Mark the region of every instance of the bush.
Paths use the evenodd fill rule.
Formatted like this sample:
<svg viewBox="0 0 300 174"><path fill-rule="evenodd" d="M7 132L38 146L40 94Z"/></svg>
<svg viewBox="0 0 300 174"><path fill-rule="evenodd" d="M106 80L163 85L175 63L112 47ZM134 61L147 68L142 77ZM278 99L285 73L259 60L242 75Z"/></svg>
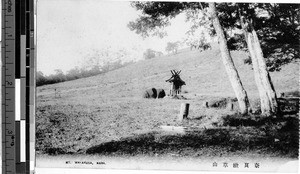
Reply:
<svg viewBox="0 0 300 174"><path fill-rule="evenodd" d="M156 55L155 56L155 51L151 49L147 49L143 55L144 58L147 59L151 59L155 57Z"/></svg>

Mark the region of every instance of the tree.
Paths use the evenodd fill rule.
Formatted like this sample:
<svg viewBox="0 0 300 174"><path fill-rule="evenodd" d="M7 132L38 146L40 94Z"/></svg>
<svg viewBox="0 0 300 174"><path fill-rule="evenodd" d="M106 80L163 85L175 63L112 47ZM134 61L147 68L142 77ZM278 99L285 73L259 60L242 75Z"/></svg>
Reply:
<svg viewBox="0 0 300 174"><path fill-rule="evenodd" d="M55 76L54 74L55 79L59 80L57 81L60 82L66 81L66 78L62 70L60 69L56 69L54 70L55 72Z"/></svg>
<svg viewBox="0 0 300 174"><path fill-rule="evenodd" d="M200 49L203 45L208 44L207 39L206 40L205 35L203 31L197 36L194 35L194 32L190 31L187 32L188 37L186 38L184 42L189 46L190 46L190 50L195 49Z"/></svg>
<svg viewBox="0 0 300 174"><path fill-rule="evenodd" d="M178 49L179 45L179 42L168 42L166 47L165 50L169 53L177 54Z"/></svg>
<svg viewBox="0 0 300 174"><path fill-rule="evenodd" d="M144 52L143 57L146 59L151 59L155 57L156 57L156 52L155 51L151 49L148 49Z"/></svg>
<svg viewBox="0 0 300 174"><path fill-rule="evenodd" d="M277 113L277 108L276 93L268 71L276 71L280 70L281 66L300 58L299 48L300 30L300 8L299 4L253 3L216 3L217 15L227 41L227 47L232 50L244 50L249 51L251 59L248 63L253 64L254 74L257 86L259 90L261 102L261 108L263 115L271 115ZM204 26L208 29L213 26L208 24L207 15L199 15L199 13L205 14L207 9L208 3L187 2L166 3L156 2L148 2L146 3L138 2L133 4L138 10L142 10L145 15L134 22L132 29L139 33L153 33L153 35L169 24L170 19L183 11L187 12L188 17L194 24L191 28L192 33L196 29ZM217 32L213 29L209 33L213 35ZM144 25L146 20L146 25Z"/></svg>
<svg viewBox="0 0 300 174"><path fill-rule="evenodd" d="M261 110L262 114L268 116L272 114L276 114L278 106L277 101L276 93L269 74L265 61L259 40L256 32L252 24L253 18L248 18L248 19L241 15L241 10L240 13L240 19L245 38L247 43L247 47L251 57L253 66L256 84L258 88L260 98L261 106Z"/></svg>
<svg viewBox="0 0 300 174"><path fill-rule="evenodd" d="M156 56L154 57L159 57L163 56L163 53L161 51L159 51L155 52L155 54Z"/></svg>
<svg viewBox="0 0 300 174"><path fill-rule="evenodd" d="M260 96L262 114L268 116L277 113L278 109L277 98L276 93L269 74L268 70L274 71L275 70L279 70L282 65L290 62L295 59L299 58L299 49L295 49L299 44L299 21L300 9L299 5L291 4L256 4L242 3L238 4L232 3L225 3L219 6L221 11L226 11L227 15L221 17L225 28L240 28L242 32L243 37L246 44L241 44L241 40L235 42L247 48L251 57L251 61L247 61L253 65L255 80Z"/></svg>
<svg viewBox="0 0 300 174"><path fill-rule="evenodd" d="M138 10L142 11L143 15L135 21L128 24L129 28L136 31L136 33L140 34L143 36L149 36L151 32L155 36L159 30L169 24L169 20L174 17L178 14L186 10L191 9L203 9L209 6L207 3L191 2L133 2L132 5L134 7ZM212 11L214 24L215 29L218 30L219 41L221 42L220 49L222 53L222 59L228 75L232 86L238 99L239 104L242 115L248 112L249 101L248 100L247 94L243 87L231 57L227 47L226 39L224 33L217 16L216 12L215 3L209 5Z"/></svg>
<svg viewBox="0 0 300 174"><path fill-rule="evenodd" d="M299 48L300 32L300 8L299 4L240 4L241 8L252 12L251 17L242 13L241 15L248 19L252 19L252 25L257 34L259 39L260 39L262 51L265 58L267 67L271 71L279 71L282 65L289 63L295 60L300 58Z"/></svg>
<svg viewBox="0 0 300 174"><path fill-rule="evenodd" d="M190 9L186 10L186 22L189 22L191 26L187 32L185 38L184 42L190 47L191 51L193 48L202 50L201 47L204 50L205 45L210 45L209 42L215 34L216 34L209 16L208 13L207 8L203 9Z"/></svg>
<svg viewBox="0 0 300 174"><path fill-rule="evenodd" d="M41 71L37 71L36 76L36 86L41 86L45 84L47 80L43 73Z"/></svg>
<svg viewBox="0 0 300 174"><path fill-rule="evenodd" d="M218 9L221 13L220 18L222 25L227 31L231 31L233 29L242 31L241 16L246 20L251 21L253 29L255 30L259 40L264 57L266 61L266 65L269 71L279 71L282 66L300 58L299 48L300 30L300 8L299 4L267 3L218 3ZM236 41L229 44L233 43L237 45L239 44L242 49L247 48L246 37L245 39L244 33L235 34L239 40L235 40L232 36L231 41ZM243 40L239 39L242 35ZM230 49L233 45L229 45Z"/></svg>
<svg viewBox="0 0 300 174"><path fill-rule="evenodd" d="M227 46L227 41L225 36L224 31L221 25L218 17L216 8L215 3L209 3L209 8L210 8L213 25L215 29L219 39L220 48L222 60L229 78L232 86L237 97L240 109L242 114L246 114L248 112L249 102L246 91L243 87L242 83L239 76L234 64L230 53Z"/></svg>
<svg viewBox="0 0 300 174"><path fill-rule="evenodd" d="M78 79L82 77L82 75L80 71L80 69L77 65L75 68L73 68L66 73L66 79L69 80L73 80Z"/></svg>

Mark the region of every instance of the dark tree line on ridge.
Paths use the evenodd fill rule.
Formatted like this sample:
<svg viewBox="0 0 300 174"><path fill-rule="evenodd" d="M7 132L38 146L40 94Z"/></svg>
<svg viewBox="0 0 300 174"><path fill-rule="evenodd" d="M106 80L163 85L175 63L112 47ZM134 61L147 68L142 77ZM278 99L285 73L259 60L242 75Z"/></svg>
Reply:
<svg viewBox="0 0 300 174"><path fill-rule="evenodd" d="M128 65L132 63L133 62L128 62L122 63L121 61L117 61L115 62L105 64L107 65L102 66L98 65L99 66L95 65L93 67L88 69L86 68L79 68L78 66L70 70L65 73L60 69L56 69L54 74L49 75L45 75L40 71L39 70L36 74L36 86L40 86L49 84L53 84L83 78L89 77L105 73Z"/></svg>

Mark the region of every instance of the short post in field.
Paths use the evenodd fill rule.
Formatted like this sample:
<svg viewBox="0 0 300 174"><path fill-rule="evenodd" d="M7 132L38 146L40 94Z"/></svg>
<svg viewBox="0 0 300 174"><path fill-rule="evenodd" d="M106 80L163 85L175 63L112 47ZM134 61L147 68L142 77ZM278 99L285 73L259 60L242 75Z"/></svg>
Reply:
<svg viewBox="0 0 300 174"><path fill-rule="evenodd" d="M232 102L228 102L230 103L227 103L227 109L231 111L233 111L234 107L233 103Z"/></svg>
<svg viewBox="0 0 300 174"><path fill-rule="evenodd" d="M178 116L178 120L181 121L184 119L187 119L187 117L189 113L189 103L182 103L181 106L180 112Z"/></svg>

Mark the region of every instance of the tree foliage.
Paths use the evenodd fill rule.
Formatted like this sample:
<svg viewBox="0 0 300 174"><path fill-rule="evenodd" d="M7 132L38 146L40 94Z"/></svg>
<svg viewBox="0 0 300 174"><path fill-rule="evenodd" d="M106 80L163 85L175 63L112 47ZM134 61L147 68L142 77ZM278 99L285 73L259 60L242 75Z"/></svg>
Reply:
<svg viewBox="0 0 300 174"><path fill-rule="evenodd" d="M299 4L282 4L260 3L222 3L218 5L218 10L221 12L220 17L223 26L229 31L235 29L241 29L241 19L250 20L253 25L254 30L257 31L263 53L270 71L280 70L281 66L300 58L299 50L300 28L299 26L300 22L300 8ZM242 32L229 39L230 48L235 49L246 49L245 39ZM247 62L251 64L251 61Z"/></svg>
<svg viewBox="0 0 300 174"><path fill-rule="evenodd" d="M300 26L299 28L300 20L300 8L299 4L265 3L217 3L218 16L222 25L225 29L229 50L247 50L244 36L241 30L241 16L247 19L251 19L260 40L263 53L270 71L280 70L280 67L285 64L289 63L300 57L299 52ZM133 7L142 12L142 16L134 21L129 22L128 27L137 33L145 37L152 35L157 35L162 37L167 34L163 32L163 28L171 24L169 20L182 12L186 12L187 16L187 20L194 22L195 25L192 26L190 32L192 33L202 26L207 28L211 35L215 34L214 30L207 14L208 3L192 2L149 2L131 2ZM251 63L251 61L246 62Z"/></svg>
<svg viewBox="0 0 300 174"><path fill-rule="evenodd" d="M201 52L204 50L206 50L210 48L211 48L211 46L208 40L203 31L197 36L192 36L195 34L189 35L189 37L184 41L190 48L190 50L197 49Z"/></svg>
<svg viewBox="0 0 300 174"><path fill-rule="evenodd" d="M36 74L36 86L40 86L44 84L45 84L45 83L47 80L43 73L41 71L37 71Z"/></svg>
<svg viewBox="0 0 300 174"><path fill-rule="evenodd" d="M60 69L56 69L54 74L49 75L45 75L40 71L39 70L36 74L36 85L39 86L50 84L53 84L67 81L74 80L82 78L89 77L105 73L109 71L117 69L128 65L132 63L133 62L126 62L117 61L113 62L110 62L107 64L96 66L91 67L93 68L87 68L83 65L80 69L77 65L76 67L71 69L65 73Z"/></svg>
<svg viewBox="0 0 300 174"><path fill-rule="evenodd" d="M160 57L164 54L162 52L153 50L151 49L147 49L143 54L144 59L151 59L156 57Z"/></svg>
<svg viewBox="0 0 300 174"><path fill-rule="evenodd" d="M165 2L149 1L145 2L145 1L141 2L137 1L131 3L131 6L142 12L143 15L134 21L130 21L128 25L129 28L144 37L149 37L147 36L153 35L162 37L168 35L164 31L165 27L170 25L170 20L179 14L183 11L187 9L199 9L201 4L202 3L196 2Z"/></svg>
<svg viewBox="0 0 300 174"><path fill-rule="evenodd" d="M179 45L179 42L168 42L166 47L165 50L169 53L177 54L178 49Z"/></svg>

